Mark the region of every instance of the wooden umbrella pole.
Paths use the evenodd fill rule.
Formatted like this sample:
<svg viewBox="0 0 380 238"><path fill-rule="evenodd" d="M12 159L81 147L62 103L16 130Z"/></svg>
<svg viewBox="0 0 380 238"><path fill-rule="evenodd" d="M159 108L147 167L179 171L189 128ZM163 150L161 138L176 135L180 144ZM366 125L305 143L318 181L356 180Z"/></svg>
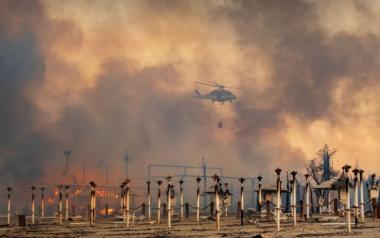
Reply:
<svg viewBox="0 0 380 238"><path fill-rule="evenodd" d="M281 169L279 168L278 167L275 171L277 175L277 183L276 190L277 196L276 213L276 218L277 232L281 231L280 230L280 221L281 203L281 181L280 177Z"/></svg>
<svg viewBox="0 0 380 238"><path fill-rule="evenodd" d="M44 218L44 214L45 216L44 212L45 208L44 207L44 187L42 187L40 188L41 192L41 218Z"/></svg>
<svg viewBox="0 0 380 238"><path fill-rule="evenodd" d="M214 189L215 203L216 221L216 225L218 232L220 229L220 214L219 197L219 190L218 186L219 184L219 178L217 174L213 175L214 183Z"/></svg>
<svg viewBox="0 0 380 238"><path fill-rule="evenodd" d="M351 231L351 216L350 211L351 213L350 204L350 200L349 178L348 173L351 166L347 165L343 166L343 168L345 172L346 178L346 185L345 183L346 191L346 211L347 223L347 227L349 234Z"/></svg>
<svg viewBox="0 0 380 238"><path fill-rule="evenodd" d="M125 205L126 209L126 224L128 228L130 225L130 183L129 185L130 181L129 179L126 179L125 183L126 185L125 197L126 199Z"/></svg>
<svg viewBox="0 0 380 238"><path fill-rule="evenodd" d="M164 177L166 178L167 182L167 221L168 225L167 223L169 230L171 227L171 203L170 199L171 185L171 178L173 177L169 176Z"/></svg>
<svg viewBox="0 0 380 238"><path fill-rule="evenodd" d="M262 186L261 182L263 178L262 176L258 176L257 178L259 182L258 187L258 192L257 196L258 196L257 202L258 202L257 206L258 206L257 208L260 214L261 214L262 200Z"/></svg>
<svg viewBox="0 0 380 238"><path fill-rule="evenodd" d="M65 219L68 220L69 218L69 185L66 185L65 188Z"/></svg>
<svg viewBox="0 0 380 238"><path fill-rule="evenodd" d="M96 203L95 199L96 189L95 191L96 186L95 182L92 181L89 183L91 187L90 208L90 226L94 226L95 218L95 201Z"/></svg>
<svg viewBox="0 0 380 238"><path fill-rule="evenodd" d="M309 174L305 174L306 184L305 192L306 208L306 219L307 221L310 217L310 188L309 179L310 175Z"/></svg>
<svg viewBox="0 0 380 238"><path fill-rule="evenodd" d="M245 179L243 178L239 178L240 184L241 182L240 197L241 201L240 202L240 225L243 226L244 224L244 183Z"/></svg>
<svg viewBox="0 0 380 238"><path fill-rule="evenodd" d="M59 223L61 226L62 222L62 187L64 186L60 185L59 186L59 204L58 209Z"/></svg>
<svg viewBox="0 0 380 238"><path fill-rule="evenodd" d="M184 211L183 196L183 180L181 180L179 181L180 187L180 220L183 221L184 221Z"/></svg>
<svg viewBox="0 0 380 238"><path fill-rule="evenodd" d="M147 180L147 185L148 199L147 203L148 209L148 222L150 222L151 218L151 194L150 183L152 182L148 181Z"/></svg>
<svg viewBox="0 0 380 238"><path fill-rule="evenodd" d="M35 186L32 186L32 209L31 207L32 211L32 224L35 224Z"/></svg>
<svg viewBox="0 0 380 238"><path fill-rule="evenodd" d="M225 214L225 217L229 216L228 215L228 208L229 204L222 203L224 204L225 212L224 210ZM227 183L224 183L226 194L228 196L230 196L228 185L230 185L226 182Z"/></svg>
<svg viewBox="0 0 380 238"><path fill-rule="evenodd" d="M12 188L11 187L7 187L8 195L8 199L7 214L7 223L9 227L11 224L11 192Z"/></svg>
<svg viewBox="0 0 380 238"><path fill-rule="evenodd" d="M199 224L200 220L200 206L199 208L200 204L200 183L201 179L202 178L198 177L196 179L197 184L196 197L196 223Z"/></svg>
<svg viewBox="0 0 380 238"><path fill-rule="evenodd" d="M293 224L295 227L297 223L297 217L296 219L297 213L297 208L296 203L297 205L296 188L297 185L296 180L296 176L297 172L296 171L292 171L291 173L292 177L292 195L291 193L292 199L292 205L291 203L292 208Z"/></svg>
<svg viewBox="0 0 380 238"><path fill-rule="evenodd" d="M123 220L124 221L125 221L124 216L125 218L124 209L124 185L126 184L122 183L121 182L120 189L121 187L120 200L120 215L122 216Z"/></svg>
<svg viewBox="0 0 380 238"><path fill-rule="evenodd" d="M7 213L8 217L7 221L8 225L11 225L11 192L12 188L10 187L7 188L8 192L8 206Z"/></svg>
<svg viewBox="0 0 380 238"><path fill-rule="evenodd" d="M355 227L357 227L358 219L358 210L359 206L358 201L358 186L359 188L358 177L359 169L355 168L355 169L351 171L354 173L354 211Z"/></svg>
<svg viewBox="0 0 380 238"><path fill-rule="evenodd" d="M161 207L161 188L162 182L160 179L158 182L157 180L158 187L157 202L157 224L160 224L160 219L161 217L160 218L161 209L160 211Z"/></svg>
<svg viewBox="0 0 380 238"><path fill-rule="evenodd" d="M364 212L365 214L364 205L364 187L363 183L364 185L363 176L364 170L360 169L359 171L359 175L360 191L360 202L361 216L361 220L364 224L365 219Z"/></svg>

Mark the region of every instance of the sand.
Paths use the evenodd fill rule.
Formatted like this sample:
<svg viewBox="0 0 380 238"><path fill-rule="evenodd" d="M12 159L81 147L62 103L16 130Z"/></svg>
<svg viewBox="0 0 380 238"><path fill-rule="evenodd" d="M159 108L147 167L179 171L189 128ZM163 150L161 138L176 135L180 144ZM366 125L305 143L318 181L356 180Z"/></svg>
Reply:
<svg viewBox="0 0 380 238"><path fill-rule="evenodd" d="M296 227L289 221L281 224L281 231L276 233L276 227L275 222L257 221L240 226L239 220L235 217L222 217L221 224L221 230L217 232L215 222L211 220L202 221L198 226L192 218L180 223L177 221L172 223L172 228L168 229L166 224L149 224L145 221L140 221L136 222L134 227L127 228L122 222L115 222L112 218L104 219L98 219L94 227L89 226L88 221L84 221L66 222L61 225L56 224L55 221L43 222L39 221L37 225L29 225L25 227L19 227L15 226L9 227L4 226L0 228L0 236L3 237L330 237L380 237L380 220L367 219L364 224L359 224L357 228L353 228L351 233L348 233L342 217L337 220L330 223L324 222L305 222L299 221Z"/></svg>

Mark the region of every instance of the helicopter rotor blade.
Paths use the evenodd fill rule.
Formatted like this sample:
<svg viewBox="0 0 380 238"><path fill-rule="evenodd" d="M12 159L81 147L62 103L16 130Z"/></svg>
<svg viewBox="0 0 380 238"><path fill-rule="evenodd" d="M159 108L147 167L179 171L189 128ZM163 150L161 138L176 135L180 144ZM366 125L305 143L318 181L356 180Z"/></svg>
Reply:
<svg viewBox="0 0 380 238"><path fill-rule="evenodd" d="M234 85L230 86L226 86L215 82L213 82L209 81L214 84L218 87L223 88L232 88L241 89L241 86Z"/></svg>
<svg viewBox="0 0 380 238"><path fill-rule="evenodd" d="M215 84L201 83L203 82L194 81L195 83L205 85L216 87L220 87L219 86Z"/></svg>
<svg viewBox="0 0 380 238"><path fill-rule="evenodd" d="M196 81L193 81L197 84L205 85L215 87L222 89L227 88L236 88L240 89L242 87L240 86L225 86L221 84L215 82L209 81L209 83L205 83Z"/></svg>
<svg viewBox="0 0 380 238"><path fill-rule="evenodd" d="M215 82L211 82L210 80L210 83L212 83L216 86L221 88L225 88L225 86Z"/></svg>

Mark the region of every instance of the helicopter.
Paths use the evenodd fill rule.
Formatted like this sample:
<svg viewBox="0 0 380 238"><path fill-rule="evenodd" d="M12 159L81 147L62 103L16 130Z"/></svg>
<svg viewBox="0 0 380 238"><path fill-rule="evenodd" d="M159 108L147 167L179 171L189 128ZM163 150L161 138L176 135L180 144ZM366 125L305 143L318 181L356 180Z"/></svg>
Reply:
<svg viewBox="0 0 380 238"><path fill-rule="evenodd" d="M229 91L225 89L226 87L223 85L213 82L207 83L199 82L195 81L196 84L206 85L208 86L215 87L217 88L206 94L201 94L197 89L193 90L195 91L195 95L193 97L200 99L207 99L214 103L215 101L220 102L221 105L228 101L232 104L232 101L236 99L235 95Z"/></svg>

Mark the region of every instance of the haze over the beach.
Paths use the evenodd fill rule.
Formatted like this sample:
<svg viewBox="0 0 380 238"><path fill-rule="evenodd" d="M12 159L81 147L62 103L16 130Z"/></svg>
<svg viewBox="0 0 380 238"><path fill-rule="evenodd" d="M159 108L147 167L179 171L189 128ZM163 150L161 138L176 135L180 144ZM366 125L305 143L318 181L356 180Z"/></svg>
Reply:
<svg viewBox="0 0 380 238"><path fill-rule="evenodd" d="M295 169L302 171L306 164L325 143L338 150L333 166L339 168L345 163L356 164L356 159L366 172L379 172L380 98L380 1L330 1L291 0L207 1L148 1L20 0L0 0L0 178L4 187L9 184L56 183L61 181L65 162L63 151L68 148L73 152L70 164L72 174L80 180L81 166L85 165L88 180L100 175L99 160L108 159L113 184L124 175L123 158L126 150L130 157L129 172L132 177L145 176L147 164L156 163L198 165L204 156L208 165L224 167L226 175L253 176L267 172L273 173L277 166L289 171ZM237 96L237 101L223 105L215 104L193 98L194 81L211 81L239 87L231 89ZM197 87L203 94L213 88ZM224 121L224 128L216 127L219 120Z"/></svg>

